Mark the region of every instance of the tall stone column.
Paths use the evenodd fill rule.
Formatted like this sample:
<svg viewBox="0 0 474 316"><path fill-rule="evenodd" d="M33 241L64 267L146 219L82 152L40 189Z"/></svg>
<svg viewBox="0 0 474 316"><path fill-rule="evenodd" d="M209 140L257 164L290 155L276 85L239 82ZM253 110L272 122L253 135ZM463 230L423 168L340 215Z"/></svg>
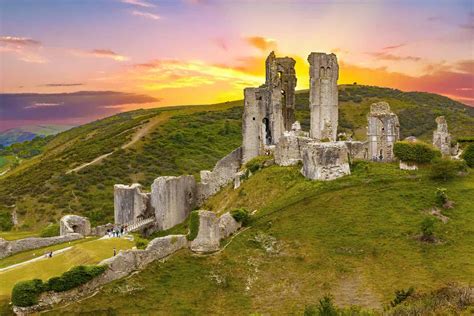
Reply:
<svg viewBox="0 0 474 316"><path fill-rule="evenodd" d="M449 156L451 152L451 136L448 131L448 126L446 120L444 116L440 116L436 118L437 128L437 129L433 134L433 145L438 148L441 152L443 156Z"/></svg>
<svg viewBox="0 0 474 316"><path fill-rule="evenodd" d="M310 137L320 140L336 141L337 136L338 118L338 89L337 85L338 75L338 66L336 54L317 53L313 52L308 57L308 61L310 65L310 113L311 117L310 122Z"/></svg>

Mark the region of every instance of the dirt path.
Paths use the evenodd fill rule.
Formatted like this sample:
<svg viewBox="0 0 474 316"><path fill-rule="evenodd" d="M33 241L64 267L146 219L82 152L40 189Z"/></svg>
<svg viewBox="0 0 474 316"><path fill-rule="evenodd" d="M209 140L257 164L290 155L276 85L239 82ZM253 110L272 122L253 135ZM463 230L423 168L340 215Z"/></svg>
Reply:
<svg viewBox="0 0 474 316"><path fill-rule="evenodd" d="M137 130L132 136L130 141L121 146L121 149L125 149L133 145L146 135L152 130L159 124L164 122L170 117L170 113L161 113L156 116L152 118L149 122L144 125L140 126ZM93 165L101 161L112 154L116 151L113 151L102 155L89 162L83 164L73 169L68 170L65 174L70 174L70 173L79 171L91 165Z"/></svg>

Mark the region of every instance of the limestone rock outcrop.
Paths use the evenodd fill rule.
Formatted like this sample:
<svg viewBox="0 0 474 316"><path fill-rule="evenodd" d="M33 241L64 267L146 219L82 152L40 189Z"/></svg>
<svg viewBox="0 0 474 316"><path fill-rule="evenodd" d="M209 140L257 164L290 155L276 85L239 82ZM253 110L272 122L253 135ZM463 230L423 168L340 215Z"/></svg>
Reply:
<svg viewBox="0 0 474 316"><path fill-rule="evenodd" d="M449 132L448 131L448 126L446 120L444 116L440 116L436 118L437 128L435 132L434 130L433 137L433 145L440 150L442 155L445 156L450 156L451 154L451 136Z"/></svg>
<svg viewBox="0 0 474 316"><path fill-rule="evenodd" d="M220 240L220 236L219 219L214 212L203 210L199 210L199 230L196 238L192 242L191 240L190 249L195 252L206 253L213 252L219 250Z"/></svg>
<svg viewBox="0 0 474 316"><path fill-rule="evenodd" d="M130 185L126 185L118 184L114 185L114 215L116 224L128 224L140 219L149 217L150 213L148 209L149 201L149 195L141 192L141 185L137 183Z"/></svg>
<svg viewBox="0 0 474 316"><path fill-rule="evenodd" d="M329 142L325 143L313 142L307 145L303 152L303 163L302 174L307 178L315 180L332 180L350 174L350 169L348 161L348 154L346 145L342 142Z"/></svg>
<svg viewBox="0 0 474 316"><path fill-rule="evenodd" d="M60 220L60 235L62 236L75 233L81 234L82 236L86 236L91 235L91 226L90 222L88 218L76 215L64 215Z"/></svg>
<svg viewBox="0 0 474 316"><path fill-rule="evenodd" d="M151 206L154 209L158 230L166 230L184 221L196 205L197 197L197 185L193 175L186 175L177 177L171 176L165 176L156 178L151 187Z"/></svg>

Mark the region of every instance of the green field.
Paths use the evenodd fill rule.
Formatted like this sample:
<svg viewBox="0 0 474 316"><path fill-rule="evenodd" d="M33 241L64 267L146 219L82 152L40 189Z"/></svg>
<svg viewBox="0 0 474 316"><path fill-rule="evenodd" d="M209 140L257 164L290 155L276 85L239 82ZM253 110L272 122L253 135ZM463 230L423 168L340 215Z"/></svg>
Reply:
<svg viewBox="0 0 474 316"><path fill-rule="evenodd" d="M465 286L474 283L474 199L474 173L444 183L430 180L425 169L415 172L402 171L394 164L360 163L354 169L352 175L330 182L311 181L304 178L296 167L267 167L246 180L239 189L226 188L208 201L206 208L218 212L240 207L257 210L250 228L234 238L225 251L209 256L193 256L187 251L181 251L164 262L155 262L142 272L129 278L113 282L93 297L50 313L102 315L129 314L178 315L195 315L218 314L246 315L257 313L265 315L288 314L302 314L305 306L317 303L319 298L328 293L332 294L338 306L358 305L379 311L393 299L395 291L413 286L418 293L433 290L452 282ZM435 225L436 244L419 241L420 223L429 215L427 211L435 205L435 192L437 187L445 187L456 206L442 213L450 218L446 225L438 220Z"/></svg>
<svg viewBox="0 0 474 316"><path fill-rule="evenodd" d="M71 249L59 254L55 255L51 258L47 258L10 269L0 273L0 305L5 305L9 298L14 284L20 281L38 278L46 280L53 276L57 276L77 265L95 264L113 255L113 248L115 247L117 251L131 248L135 244L128 240L121 238L102 239L90 238L83 240L34 250L36 257L48 250L55 250L71 246ZM17 255L0 260L0 267L4 267L8 262L8 265L17 263L22 259L28 260L31 259L33 251L17 254Z"/></svg>

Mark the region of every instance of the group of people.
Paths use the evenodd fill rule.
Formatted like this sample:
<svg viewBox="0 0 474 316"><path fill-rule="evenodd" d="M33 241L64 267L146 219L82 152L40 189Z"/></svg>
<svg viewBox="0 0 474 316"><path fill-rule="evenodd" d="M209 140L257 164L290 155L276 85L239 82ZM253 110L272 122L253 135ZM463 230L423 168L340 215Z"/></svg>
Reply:
<svg viewBox="0 0 474 316"><path fill-rule="evenodd" d="M127 229L127 227L122 225L120 226L111 228L106 230L106 236L111 237L120 237L126 233Z"/></svg>

